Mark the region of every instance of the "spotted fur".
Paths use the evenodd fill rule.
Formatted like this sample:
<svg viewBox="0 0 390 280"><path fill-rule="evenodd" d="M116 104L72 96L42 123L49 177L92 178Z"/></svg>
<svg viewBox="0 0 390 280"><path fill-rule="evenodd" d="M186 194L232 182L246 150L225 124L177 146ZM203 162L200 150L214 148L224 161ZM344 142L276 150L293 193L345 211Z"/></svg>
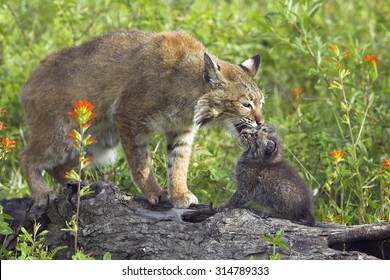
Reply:
<svg viewBox="0 0 390 280"><path fill-rule="evenodd" d="M76 127L66 113L71 110L73 102L82 99L88 100L96 107L94 111L97 115L89 131L98 142L94 145L89 146L87 152L94 157L96 161L109 161L113 159L114 150L120 142L126 156L134 182L151 203L157 203L162 199L168 199L176 207L187 207L192 203L197 203L197 198L188 190L186 182L187 171L194 137L199 128L209 124L225 122L237 132L246 127L255 127L263 121L261 110L264 98L254 79L260 63L260 56L255 56L243 62L241 66L226 62L209 53L203 45L184 31L155 33L133 30L106 33L76 47L64 49L47 57L31 75L21 92L21 102L25 111L29 128L29 142L23 151L21 159L25 175L37 205L43 206L47 204L49 191L41 174L42 170L48 171L58 182L65 183L64 174L77 163L77 158L66 133ZM157 183L152 170L152 161L148 152L149 137L155 133L166 133L167 139L168 192L161 189Z"/></svg>

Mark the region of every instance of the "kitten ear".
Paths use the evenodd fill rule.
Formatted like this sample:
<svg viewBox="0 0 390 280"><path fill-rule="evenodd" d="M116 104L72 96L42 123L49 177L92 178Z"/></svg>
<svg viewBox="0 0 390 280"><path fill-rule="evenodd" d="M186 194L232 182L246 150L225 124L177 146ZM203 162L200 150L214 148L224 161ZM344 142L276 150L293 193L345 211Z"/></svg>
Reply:
<svg viewBox="0 0 390 280"><path fill-rule="evenodd" d="M271 140L267 140L266 149L265 147L265 152L266 154L270 154L274 153L277 149L277 145L275 141Z"/></svg>
<svg viewBox="0 0 390 280"><path fill-rule="evenodd" d="M246 60L242 63L239 66L244 70L252 77L254 78L259 68L261 61L261 57L259 54L254 56L253 57Z"/></svg>
<svg viewBox="0 0 390 280"><path fill-rule="evenodd" d="M211 85L214 88L220 87L222 85L222 81L220 79L218 75L219 71L220 68L218 64L213 61L207 53L204 53L204 62L205 68L203 77L205 81Z"/></svg>

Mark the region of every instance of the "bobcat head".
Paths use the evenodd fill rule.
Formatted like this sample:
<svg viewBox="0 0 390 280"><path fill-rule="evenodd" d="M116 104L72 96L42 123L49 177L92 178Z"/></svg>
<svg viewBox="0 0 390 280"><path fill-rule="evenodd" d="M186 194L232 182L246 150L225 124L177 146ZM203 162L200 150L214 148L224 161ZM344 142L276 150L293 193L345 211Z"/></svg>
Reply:
<svg viewBox="0 0 390 280"><path fill-rule="evenodd" d="M264 101L264 96L262 92L258 87L254 79L261 61L260 55L255 56L238 65L231 64L223 61L217 61L217 57L212 59L206 52L204 55L204 63L205 67L203 76L207 89L207 93L200 98L196 105L194 121L199 126L203 126L210 123L217 122L224 122L235 131L239 134L244 128L253 128L259 126L263 123L263 117L261 111Z"/></svg>
<svg viewBox="0 0 390 280"><path fill-rule="evenodd" d="M264 124L260 127L256 128L246 128L241 131L239 138L239 142L247 147L246 151L243 153L241 158L245 161L250 161L265 162L268 164L279 162L282 160L283 152L282 146L281 139L278 132L274 127L269 124Z"/></svg>

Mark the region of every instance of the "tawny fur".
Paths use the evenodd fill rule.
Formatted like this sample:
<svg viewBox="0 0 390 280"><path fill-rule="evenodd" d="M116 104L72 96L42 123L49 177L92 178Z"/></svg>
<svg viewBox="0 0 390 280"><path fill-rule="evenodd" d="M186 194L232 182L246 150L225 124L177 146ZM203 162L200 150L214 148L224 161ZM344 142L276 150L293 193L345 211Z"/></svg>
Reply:
<svg viewBox="0 0 390 280"><path fill-rule="evenodd" d="M240 65L236 65L223 61L212 55L208 55L204 46L184 31L155 33L132 30L106 33L76 47L64 49L46 58L32 74L22 90L20 99L27 117L29 132L29 141L21 156L22 167L37 207L46 207L49 198L55 197L55 193L49 191L41 173L45 170L60 183L65 183L64 174L77 164L76 154L71 145L71 139L65 134L76 127L67 112L72 110L73 102L80 100L88 100L96 107L94 111L97 115L88 131L99 142L88 147L87 152L97 161L103 162L113 158L113 150L120 142L126 156L132 175L132 179L151 203L156 203L161 199L168 199L176 207L187 207L192 203L197 203L197 199L188 189L186 183L187 171L194 137L198 128L206 124L225 122L239 131L246 126L255 127L264 120L260 111L265 98L253 79L260 64L260 56L254 56ZM158 186L153 174L148 149L148 140L153 133L165 133L167 137L168 193Z"/></svg>

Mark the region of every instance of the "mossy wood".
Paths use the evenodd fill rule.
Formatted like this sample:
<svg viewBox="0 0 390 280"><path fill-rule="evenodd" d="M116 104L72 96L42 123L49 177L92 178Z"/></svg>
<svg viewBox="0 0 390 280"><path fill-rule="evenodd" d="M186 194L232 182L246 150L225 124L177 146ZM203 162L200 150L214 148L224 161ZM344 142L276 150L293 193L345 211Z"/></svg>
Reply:
<svg viewBox="0 0 390 280"><path fill-rule="evenodd" d="M219 212L210 205L198 205L185 209L176 209L166 202L155 206L151 205L144 199L121 191L110 183L99 182L91 185L94 193L82 198L81 203L79 238L79 246L86 252L93 252L100 260L105 252L110 252L113 259L248 259L252 256L256 259L268 259L272 253L272 246L261 237L266 233L273 234L280 229L284 230L283 240L289 244L289 249L276 249L283 259L390 259L390 223L351 226L317 223L314 228L280 219L264 218L249 209L230 209ZM71 259L73 239L68 232L62 231L65 226L65 221L70 220L75 210L75 186L69 185L61 191L58 199L50 205L39 221L49 232L46 238L46 244L51 248L67 245L69 249L60 251L55 257L62 259ZM26 218L31 201L26 198L0 201L6 212L15 218L11 223L15 233L0 241L9 249L14 248L21 225L30 229L33 223Z"/></svg>

